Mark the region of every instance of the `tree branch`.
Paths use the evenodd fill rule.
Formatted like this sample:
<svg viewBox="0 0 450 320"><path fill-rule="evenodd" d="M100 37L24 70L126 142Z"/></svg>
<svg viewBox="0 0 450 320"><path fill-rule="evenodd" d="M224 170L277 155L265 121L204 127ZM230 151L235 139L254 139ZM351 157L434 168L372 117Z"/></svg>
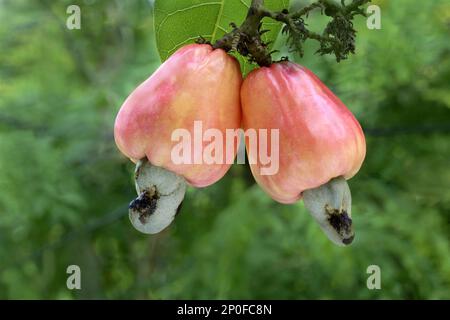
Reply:
<svg viewBox="0 0 450 320"><path fill-rule="evenodd" d="M364 11L360 7L371 0L353 0L351 4L345 6L345 0L341 0L341 5L331 0L320 0L297 11L290 13L287 8L279 12L273 12L264 7L264 0L253 0L250 7L245 20L239 28L233 23L233 30L222 38L216 41L213 47L222 49L228 52L232 50L239 52L242 56L249 57L250 62L255 62L262 66L269 66L272 62L271 53L268 49L268 45L262 41L261 35L269 30L261 30L262 23L262 19L266 17L273 19L284 24L283 33L288 34L288 43L292 50L303 56L303 43L308 39L317 40L320 44L319 54L335 54L337 61L347 58L350 53L354 53L355 49L355 44L356 32L353 28L352 20L354 16L359 14L364 15ZM332 18L321 35L307 29L306 25L302 17L307 15L315 9L320 9L322 13Z"/></svg>

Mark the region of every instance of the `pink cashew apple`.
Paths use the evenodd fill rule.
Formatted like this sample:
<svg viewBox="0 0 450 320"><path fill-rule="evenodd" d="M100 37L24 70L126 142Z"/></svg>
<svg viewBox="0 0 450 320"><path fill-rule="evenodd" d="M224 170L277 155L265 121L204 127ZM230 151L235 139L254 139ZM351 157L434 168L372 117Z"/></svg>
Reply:
<svg viewBox="0 0 450 320"><path fill-rule="evenodd" d="M117 116L115 124L115 138L117 146L124 154L135 162L145 156L152 165L164 168L185 178L188 183L196 187L204 187L212 184L224 176L231 164L226 162L210 164L200 163L175 163L172 158L172 151L178 141L172 141L172 134L177 129L187 129L194 138L194 121L201 121L203 131L213 128L225 133L225 129L236 129L241 127L240 89L242 80L239 64L236 60L221 49L214 50L209 44L191 44L183 47L177 51L166 61L145 81L133 91L123 104ZM203 140L203 149L209 142ZM194 147L190 158L194 160ZM234 156L238 147L235 146Z"/></svg>
<svg viewBox="0 0 450 320"><path fill-rule="evenodd" d="M353 115L337 97L307 68L290 62L282 62L260 68L250 73L244 81L241 90L241 97L244 129L279 129L279 171L272 175L261 175L263 165L256 159L252 159L252 153L247 149L252 172L258 184L276 201L287 204L296 202L304 196L306 207L313 211L321 210L319 214L312 212L323 229L330 228L332 232L325 230L331 239L340 244L352 241L354 235L351 230L350 194L345 179L349 179L357 173L365 159L366 147L364 135L360 125ZM336 192L340 194L340 199L336 198ZM316 190L313 194L309 190ZM321 204L316 208L317 203Z"/></svg>

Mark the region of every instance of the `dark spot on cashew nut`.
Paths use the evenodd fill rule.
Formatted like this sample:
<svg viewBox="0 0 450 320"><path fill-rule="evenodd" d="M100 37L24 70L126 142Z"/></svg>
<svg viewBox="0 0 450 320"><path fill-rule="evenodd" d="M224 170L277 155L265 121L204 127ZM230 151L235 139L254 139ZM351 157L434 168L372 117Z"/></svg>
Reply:
<svg viewBox="0 0 450 320"><path fill-rule="evenodd" d="M157 207L158 201L160 197L155 187L153 185L149 190L145 190L134 200L129 204L129 209L136 211L139 215L139 219L144 225L149 216L154 213Z"/></svg>
<svg viewBox="0 0 450 320"><path fill-rule="evenodd" d="M348 235L352 233L352 220L349 216L346 210L339 210L332 207L328 205L324 206L328 216L327 219L332 227L337 231L337 233L344 237L343 242L345 244L349 244L354 240L354 235L352 235L346 239L344 235Z"/></svg>
<svg viewBox="0 0 450 320"><path fill-rule="evenodd" d="M346 245L348 245L352 243L354 239L355 236L353 235L348 238L345 238L341 241Z"/></svg>

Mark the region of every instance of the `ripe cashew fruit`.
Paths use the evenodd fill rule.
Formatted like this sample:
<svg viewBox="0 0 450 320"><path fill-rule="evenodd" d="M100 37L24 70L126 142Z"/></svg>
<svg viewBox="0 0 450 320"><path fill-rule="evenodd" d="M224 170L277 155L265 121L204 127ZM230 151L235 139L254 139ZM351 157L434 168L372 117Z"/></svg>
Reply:
<svg viewBox="0 0 450 320"><path fill-rule="evenodd" d="M259 129L279 129L279 171L273 175L261 175L261 163L255 159L250 159L252 153L248 152L251 169L257 183L276 201L287 204L296 202L304 196L305 205L332 241L339 244L348 244L353 240L354 234L351 227L351 197L346 180L354 176L359 170L365 157L366 147L364 135L360 125L353 115L337 97L308 69L294 63L285 61L252 71L244 81L241 90L241 98L244 129L252 128Z"/></svg>
<svg viewBox="0 0 450 320"><path fill-rule="evenodd" d="M131 93L120 109L115 121L114 134L116 143L120 151L136 163L135 180L138 197L129 204L129 217L132 224L139 231L148 234L154 234L160 232L170 225L179 211L186 191L186 183L196 187L205 187L217 181L224 175L231 165L230 161L204 163L202 151L210 142L200 137L200 143L196 143L196 124L201 123L202 130L214 129L225 135L226 129L240 129L241 121L240 90L242 78L238 62L221 49L214 50L210 45L192 44L179 49L146 80ZM174 133L181 130L195 141L189 140L190 149L182 151L190 154L182 156L189 161L178 162L173 160L173 149L180 143ZM235 157L239 142L234 143L231 151L225 141L214 142L223 143L222 150Z"/></svg>
<svg viewBox="0 0 450 320"><path fill-rule="evenodd" d="M147 158L151 165L163 168L183 177L191 185L197 187L204 187L212 184L224 176L231 164L225 162L208 164L195 162L187 163L175 163L171 157L172 148L179 142L172 140L172 135L175 129L185 129L194 137L194 121L201 121L205 131L210 128L219 129L225 136L225 129L239 129L241 124L240 89L242 82L242 77L238 61L221 49L214 50L209 44L191 44L183 47L177 51L166 61L145 81L133 91L123 104L116 118L114 132L116 143L121 152L135 162L143 158ZM194 146L191 151L193 160L196 151ZM210 142L202 140L203 148ZM233 151L236 156L237 148L237 142ZM223 150L227 150L224 142Z"/></svg>

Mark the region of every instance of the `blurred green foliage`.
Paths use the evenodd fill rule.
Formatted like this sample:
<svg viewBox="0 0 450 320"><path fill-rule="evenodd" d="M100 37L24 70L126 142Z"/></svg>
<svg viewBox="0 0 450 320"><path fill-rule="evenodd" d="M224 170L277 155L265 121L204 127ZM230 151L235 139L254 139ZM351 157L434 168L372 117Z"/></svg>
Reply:
<svg viewBox="0 0 450 320"><path fill-rule="evenodd" d="M368 30L363 17L356 18L355 26L358 31L357 54L337 65L333 57L314 56L318 44L309 43L302 63L312 69L356 114L367 134L368 152L362 171L349 182L353 192L353 212L357 236L352 246L340 249L329 242L305 211L301 202L288 206L275 203L256 186L247 167L236 164L221 182L205 189L189 189L182 211L172 226L159 235L147 236L134 231L127 218L127 203L135 196L132 178L133 165L115 148L112 132L115 114L128 94L160 65L154 41L151 1L77 1L82 13L82 30L69 30L65 27L67 6L74 1L47 1L1 0L0 5L0 191L0 298L133 298L146 299L175 298L322 298L397 298L450 298L450 138L450 41L450 4L446 1L378 0L382 14L382 30ZM82 290L69 291L66 287L66 267L72 264L80 265L82 272ZM382 290L368 290L366 269L371 264L381 266ZM307 22L318 27L326 20L313 14ZM294 7L306 1L294 1Z"/></svg>

